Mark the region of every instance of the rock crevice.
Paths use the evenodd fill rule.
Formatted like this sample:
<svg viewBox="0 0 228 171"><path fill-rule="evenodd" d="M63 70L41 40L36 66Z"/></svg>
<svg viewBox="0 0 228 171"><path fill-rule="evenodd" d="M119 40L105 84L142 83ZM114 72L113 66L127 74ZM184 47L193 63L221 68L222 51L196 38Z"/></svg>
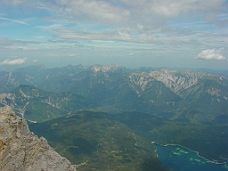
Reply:
<svg viewBox="0 0 228 171"><path fill-rule="evenodd" d="M0 170L3 171L76 171L76 170L67 159L62 157L49 146L47 141L44 137L39 138L29 131L28 125L24 119L17 117L9 106L4 106L6 107L0 108Z"/></svg>

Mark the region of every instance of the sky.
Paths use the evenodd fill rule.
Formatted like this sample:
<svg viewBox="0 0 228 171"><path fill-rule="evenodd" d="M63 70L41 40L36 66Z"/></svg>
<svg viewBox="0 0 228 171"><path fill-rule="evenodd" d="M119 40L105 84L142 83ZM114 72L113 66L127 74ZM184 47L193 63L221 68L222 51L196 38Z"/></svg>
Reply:
<svg viewBox="0 0 228 171"><path fill-rule="evenodd" d="M59 67L69 65L76 65L81 64L85 66L97 64L115 64L132 68L141 67L195 68L204 68L218 70L228 70L228 0L38 0L34 1L28 0L0 0L0 68L17 68L32 65L42 64L48 67Z"/></svg>

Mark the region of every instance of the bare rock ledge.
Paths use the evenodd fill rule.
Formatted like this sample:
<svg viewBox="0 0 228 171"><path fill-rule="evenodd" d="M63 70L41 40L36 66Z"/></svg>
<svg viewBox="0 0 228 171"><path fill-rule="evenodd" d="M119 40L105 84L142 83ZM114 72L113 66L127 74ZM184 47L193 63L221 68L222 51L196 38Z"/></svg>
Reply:
<svg viewBox="0 0 228 171"><path fill-rule="evenodd" d="M15 114L9 106L4 106L6 107L0 108L0 170L3 171L76 171L75 167L71 165L71 164L66 158L62 157L49 146L47 141L44 137L39 138L32 133L31 133L25 120L21 118L16 116Z"/></svg>

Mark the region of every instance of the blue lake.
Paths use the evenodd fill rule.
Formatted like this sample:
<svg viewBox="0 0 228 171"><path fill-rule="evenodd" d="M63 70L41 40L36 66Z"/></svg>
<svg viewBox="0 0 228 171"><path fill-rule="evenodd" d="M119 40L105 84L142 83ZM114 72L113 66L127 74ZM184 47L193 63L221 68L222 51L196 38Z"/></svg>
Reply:
<svg viewBox="0 0 228 171"><path fill-rule="evenodd" d="M198 156L196 152L191 151L187 149L177 145L170 145L164 146L157 144L153 144L155 145L157 150L156 151L159 160L164 164L176 170L177 171L228 171L228 166L225 164L219 164L213 163L203 158Z"/></svg>

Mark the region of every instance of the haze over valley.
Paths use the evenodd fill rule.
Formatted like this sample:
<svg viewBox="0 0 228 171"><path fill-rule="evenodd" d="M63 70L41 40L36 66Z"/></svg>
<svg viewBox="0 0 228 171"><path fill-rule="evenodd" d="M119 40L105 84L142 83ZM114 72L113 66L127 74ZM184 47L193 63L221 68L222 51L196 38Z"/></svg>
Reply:
<svg viewBox="0 0 228 171"><path fill-rule="evenodd" d="M54 168L83 171L170 171L227 171L228 165L228 39L228 0L125 0L0 0L0 108L0 154L1 158L0 165L3 170L37 170L37 166L42 165L42 169L50 170ZM31 132L27 128L26 120Z"/></svg>
<svg viewBox="0 0 228 171"><path fill-rule="evenodd" d="M108 168L124 170L128 169L147 170L165 170L169 168L163 165L156 157L154 146L151 142L155 142L163 144L178 144L198 152L201 156L213 161L223 163L228 156L227 145L228 134L227 130L228 116L228 79L226 75L212 73L196 70L173 69L163 68L156 69L143 67L131 69L115 65L102 65L84 66L80 65L51 68L47 68L42 65L36 65L9 71L0 71L1 90L0 99L1 106L10 106L18 116L26 119L30 124L30 129L35 133L46 138L52 147L63 156L68 158L72 164L76 165L78 170L102 169L107 170ZM146 161L150 163L145 165Z"/></svg>

